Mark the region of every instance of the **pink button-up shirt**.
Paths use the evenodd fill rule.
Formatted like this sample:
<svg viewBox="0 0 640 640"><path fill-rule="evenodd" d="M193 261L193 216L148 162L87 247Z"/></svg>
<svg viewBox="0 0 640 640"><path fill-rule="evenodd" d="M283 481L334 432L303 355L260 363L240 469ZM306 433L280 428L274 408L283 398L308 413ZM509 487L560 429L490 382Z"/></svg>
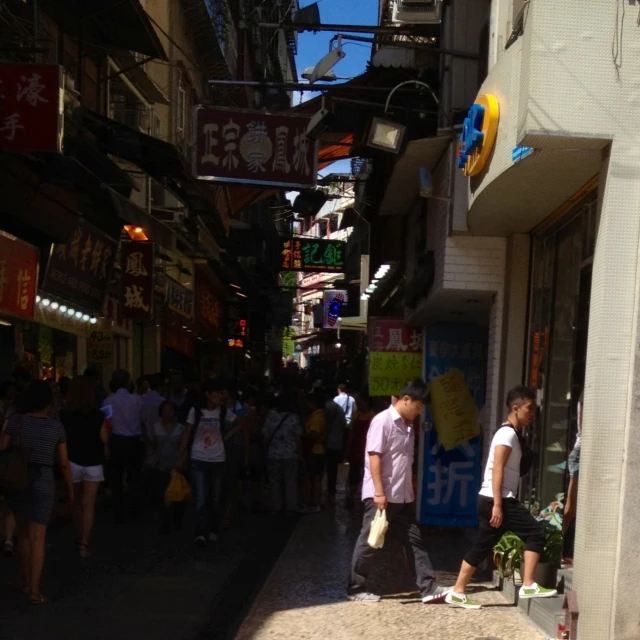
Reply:
<svg viewBox="0 0 640 640"><path fill-rule="evenodd" d="M406 423L395 408L391 406L386 410L376 415L372 421L367 435L364 478L362 492L362 499L373 498L375 490L370 467L369 453L376 453L381 455L383 488L389 503L410 503L415 501L412 479L412 468L414 456L415 433L412 425Z"/></svg>

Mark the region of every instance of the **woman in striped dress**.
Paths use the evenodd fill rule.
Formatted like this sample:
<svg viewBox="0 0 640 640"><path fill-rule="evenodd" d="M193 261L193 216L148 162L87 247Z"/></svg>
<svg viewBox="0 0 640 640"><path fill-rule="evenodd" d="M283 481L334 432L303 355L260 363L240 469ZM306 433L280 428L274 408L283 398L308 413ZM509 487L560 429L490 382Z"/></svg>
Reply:
<svg viewBox="0 0 640 640"><path fill-rule="evenodd" d="M32 604L41 604L47 601L40 593L40 581L44 563L46 529L53 510L55 495L54 463L57 457L66 485L69 498L73 499L73 489L64 428L59 422L48 417L53 400L53 396L49 383L42 381L33 381L26 391L26 413L14 414L10 419L0 439L0 451L7 449L19 441L24 448L31 452L28 473L28 487L24 490L8 492L8 498L17 521L18 548L21 570L23 592L29 596Z"/></svg>

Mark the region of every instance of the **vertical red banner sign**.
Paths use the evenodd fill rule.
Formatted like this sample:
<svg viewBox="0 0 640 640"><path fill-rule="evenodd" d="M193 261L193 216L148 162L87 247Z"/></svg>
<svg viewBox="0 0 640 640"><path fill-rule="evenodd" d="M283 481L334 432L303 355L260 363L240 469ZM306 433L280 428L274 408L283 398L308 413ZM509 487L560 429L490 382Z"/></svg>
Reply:
<svg viewBox="0 0 640 640"><path fill-rule="evenodd" d="M121 254L122 270L123 303L122 308L123 315L128 318L139 321L148 321L153 319L154 287L154 244L150 242L131 242L123 245Z"/></svg>
<svg viewBox="0 0 640 640"><path fill-rule="evenodd" d="M59 65L0 62L0 148L12 151L38 151L61 152L62 144L62 126L63 118L61 89L64 70Z"/></svg>
<svg viewBox="0 0 640 640"><path fill-rule="evenodd" d="M12 236L0 232L0 313L17 318L32 319L34 314L35 299L38 275L38 251L30 245Z"/></svg>
<svg viewBox="0 0 640 640"><path fill-rule="evenodd" d="M222 287L208 267L198 264L196 268L195 291L195 320L210 332L217 336L221 333L224 316L222 301Z"/></svg>

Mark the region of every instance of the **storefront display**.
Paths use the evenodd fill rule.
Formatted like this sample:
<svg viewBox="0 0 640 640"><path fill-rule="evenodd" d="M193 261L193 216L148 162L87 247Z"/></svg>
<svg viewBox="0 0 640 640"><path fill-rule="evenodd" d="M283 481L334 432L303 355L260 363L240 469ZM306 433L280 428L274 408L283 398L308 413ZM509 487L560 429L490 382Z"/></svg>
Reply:
<svg viewBox="0 0 640 640"><path fill-rule="evenodd" d="M532 282L529 327L528 384L537 391L538 403L536 425L527 433L530 443L537 455L537 463L525 481L523 496L528 500L532 507L543 508L554 500L559 493L564 493L568 482L567 457L574 443L577 427L577 403L584 386L592 266L597 224L597 204L595 192L590 192L551 226L535 235L533 239Z"/></svg>

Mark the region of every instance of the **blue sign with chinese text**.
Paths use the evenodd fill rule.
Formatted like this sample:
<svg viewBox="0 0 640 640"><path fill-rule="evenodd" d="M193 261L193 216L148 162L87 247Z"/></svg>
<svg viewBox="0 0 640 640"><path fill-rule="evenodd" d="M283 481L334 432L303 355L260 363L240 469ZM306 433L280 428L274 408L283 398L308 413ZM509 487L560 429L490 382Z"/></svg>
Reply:
<svg viewBox="0 0 640 640"><path fill-rule="evenodd" d="M477 497L481 482L482 437L478 436L449 451L440 444L436 428L430 428L424 439L422 490L419 520L421 524L467 527L472 528L477 526ZM430 380L444 374L455 367L464 374L467 385L479 409L484 406L487 353L487 329L476 325L452 324L435 325L427 330L425 344L425 379Z"/></svg>

